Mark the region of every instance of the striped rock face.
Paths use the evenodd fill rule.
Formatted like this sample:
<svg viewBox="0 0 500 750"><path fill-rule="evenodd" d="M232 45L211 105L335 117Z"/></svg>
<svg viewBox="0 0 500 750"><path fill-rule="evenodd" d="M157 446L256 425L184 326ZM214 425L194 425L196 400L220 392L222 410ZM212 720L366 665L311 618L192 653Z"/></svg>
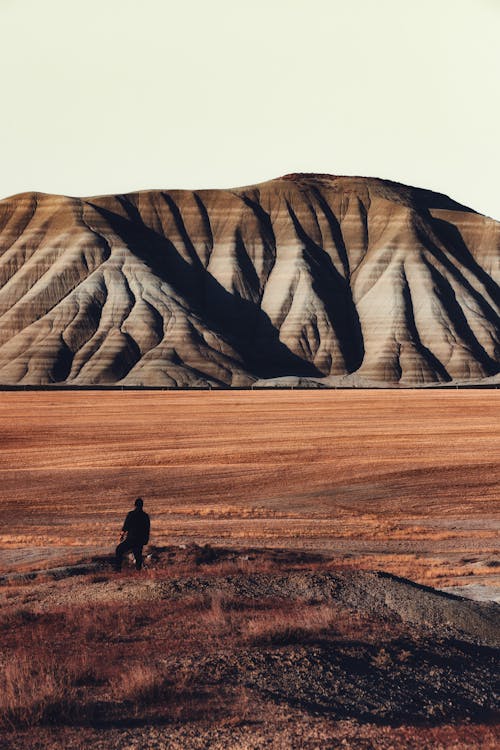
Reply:
<svg viewBox="0 0 500 750"><path fill-rule="evenodd" d="M234 190L149 191L113 196L76 198L30 193L0 201L0 385L47 385L210 386L214 387L264 385L425 386L435 384L499 384L499 290L500 224L456 203L445 196L376 179L298 174Z"/></svg>

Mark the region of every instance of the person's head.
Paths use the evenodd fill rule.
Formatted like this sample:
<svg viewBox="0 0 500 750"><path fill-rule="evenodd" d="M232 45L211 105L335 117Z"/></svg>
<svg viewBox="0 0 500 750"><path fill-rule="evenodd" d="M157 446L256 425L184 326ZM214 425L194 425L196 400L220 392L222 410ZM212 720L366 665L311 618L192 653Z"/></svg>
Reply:
<svg viewBox="0 0 500 750"><path fill-rule="evenodd" d="M143 501L140 497L135 500L135 505L136 509L141 510L142 510L143 506Z"/></svg>

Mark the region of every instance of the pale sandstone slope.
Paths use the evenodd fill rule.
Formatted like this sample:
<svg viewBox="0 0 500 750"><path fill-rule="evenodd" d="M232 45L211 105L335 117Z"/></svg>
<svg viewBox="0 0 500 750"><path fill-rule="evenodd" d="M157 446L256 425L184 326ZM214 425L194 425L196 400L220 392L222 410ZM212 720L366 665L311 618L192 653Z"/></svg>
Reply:
<svg viewBox="0 0 500 750"><path fill-rule="evenodd" d="M0 384L110 384L156 386L247 386L255 383L430 385L437 383L496 383L499 370L499 292L500 224L435 193L375 179L310 175L294 175L235 190L155 191L89 198L73 198L36 193L18 195L0 202Z"/></svg>

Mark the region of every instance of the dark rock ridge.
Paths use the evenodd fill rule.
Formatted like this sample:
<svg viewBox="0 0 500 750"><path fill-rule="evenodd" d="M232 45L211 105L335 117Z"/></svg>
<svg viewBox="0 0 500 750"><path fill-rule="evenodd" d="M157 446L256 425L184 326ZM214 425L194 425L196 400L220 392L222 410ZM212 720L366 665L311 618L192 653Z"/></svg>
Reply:
<svg viewBox="0 0 500 750"><path fill-rule="evenodd" d="M0 385L90 385L243 387L257 385L427 386L437 384L499 384L499 289L500 223L458 204L443 195L372 178L296 174L256 185L231 190L151 191L80 199L29 192L0 201Z"/></svg>

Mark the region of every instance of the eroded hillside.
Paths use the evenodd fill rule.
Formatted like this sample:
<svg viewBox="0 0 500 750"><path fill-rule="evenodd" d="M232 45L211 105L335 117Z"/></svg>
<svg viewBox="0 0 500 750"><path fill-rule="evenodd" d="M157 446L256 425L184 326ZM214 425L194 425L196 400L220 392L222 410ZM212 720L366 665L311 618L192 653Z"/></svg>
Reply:
<svg viewBox="0 0 500 750"><path fill-rule="evenodd" d="M0 202L0 384L32 384L246 387L253 384L396 385L418 386L447 383L499 383L499 292L500 224L438 194L376 179L309 175L290 175L262 184L232 190L154 191L89 198L74 198L33 193L18 195Z"/></svg>

